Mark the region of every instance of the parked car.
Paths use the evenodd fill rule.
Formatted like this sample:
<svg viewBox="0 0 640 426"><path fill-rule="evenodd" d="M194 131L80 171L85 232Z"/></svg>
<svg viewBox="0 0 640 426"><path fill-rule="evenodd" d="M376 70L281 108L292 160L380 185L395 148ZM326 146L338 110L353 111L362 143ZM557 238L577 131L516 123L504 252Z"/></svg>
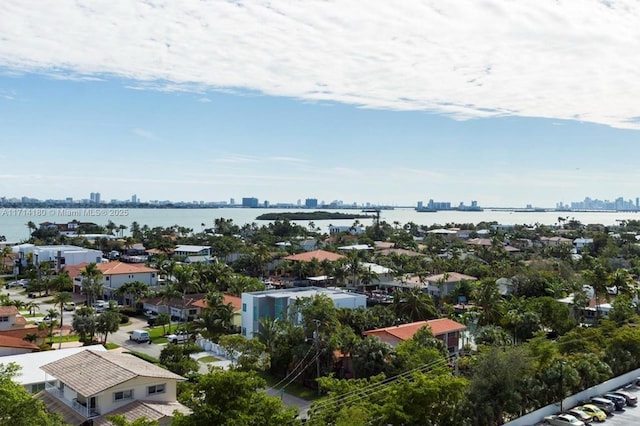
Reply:
<svg viewBox="0 0 640 426"><path fill-rule="evenodd" d="M133 330L130 336L129 337L130 340L140 343L146 342L150 342L150 337L149 333L145 330Z"/></svg>
<svg viewBox="0 0 640 426"><path fill-rule="evenodd" d="M611 392L612 394L621 396L625 398L626 404L626 405L631 406L636 406L638 402L638 400L637 396L633 394L622 389L621 389Z"/></svg>
<svg viewBox="0 0 640 426"><path fill-rule="evenodd" d="M36 324L43 323L50 323L55 318L53 318L48 314L43 317L39 317L34 319L34 323Z"/></svg>
<svg viewBox="0 0 640 426"><path fill-rule="evenodd" d="M76 306L74 302L67 302L69 303L65 303L63 309L66 311L74 311L76 308Z"/></svg>
<svg viewBox="0 0 640 426"><path fill-rule="evenodd" d="M178 330L180 331L176 331L176 333L172 334L166 336L168 341L175 344L180 343L184 343L192 339L192 334L184 330Z"/></svg>
<svg viewBox="0 0 640 426"><path fill-rule="evenodd" d="M571 415L567 414L561 414L559 415L552 415L544 417L544 423L554 426L585 426L585 423L579 420L575 417Z"/></svg>
<svg viewBox="0 0 640 426"><path fill-rule="evenodd" d="M589 400L589 404L593 404L599 408L607 414L607 416L611 416L615 410L615 404L611 401L607 399L599 397L594 397Z"/></svg>
<svg viewBox="0 0 640 426"><path fill-rule="evenodd" d="M105 309L109 306L108 302L104 300L96 300L92 306L95 312L98 313L102 312Z"/></svg>
<svg viewBox="0 0 640 426"><path fill-rule="evenodd" d="M591 416L594 421L604 422L606 420L607 414L602 410L596 406L592 404L586 404L575 408L582 411Z"/></svg>
<svg viewBox="0 0 640 426"><path fill-rule="evenodd" d="M626 405L626 401L624 397L610 393L605 393L607 394L602 395L602 398L605 398L611 401L615 404L615 409L618 411L623 410Z"/></svg>
<svg viewBox="0 0 640 426"><path fill-rule="evenodd" d="M574 408L567 410L564 414L572 415L573 416L579 420L587 424L592 422L593 418L592 416L583 411L578 408Z"/></svg>

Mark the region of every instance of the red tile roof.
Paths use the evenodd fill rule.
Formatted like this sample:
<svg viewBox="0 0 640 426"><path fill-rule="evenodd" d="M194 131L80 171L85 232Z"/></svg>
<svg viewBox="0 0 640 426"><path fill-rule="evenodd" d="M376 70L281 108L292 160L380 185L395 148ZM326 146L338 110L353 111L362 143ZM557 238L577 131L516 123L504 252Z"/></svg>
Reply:
<svg viewBox="0 0 640 426"><path fill-rule="evenodd" d="M11 316L16 315L19 313L18 309L14 306L0 306L0 315L5 316Z"/></svg>
<svg viewBox="0 0 640 426"><path fill-rule="evenodd" d="M447 333L464 330L466 327L462 324L446 318L432 320L415 322L411 323L372 330L364 331L363 334L367 335L378 336L386 334L403 341L412 338L415 333L422 327L426 325L429 327L434 336L438 336Z"/></svg>
<svg viewBox="0 0 640 426"><path fill-rule="evenodd" d="M242 305L240 297L235 296L228 294L223 294L223 304L232 304L235 312L240 311ZM198 307L202 309L207 307L206 297L197 300L192 303L193 306Z"/></svg>
<svg viewBox="0 0 640 426"><path fill-rule="evenodd" d="M0 334L0 347L11 348L17 348L37 350L38 346L21 338L10 336Z"/></svg>
<svg viewBox="0 0 640 426"><path fill-rule="evenodd" d="M97 269L101 271L104 276L111 275L145 273L157 273L158 269L151 268L140 264L120 262L121 261L111 261L113 262L99 263L96 265ZM81 275L88 263L80 263L82 264L72 265L65 267L65 271L73 278Z"/></svg>
<svg viewBox="0 0 640 426"><path fill-rule="evenodd" d="M306 262L310 262L314 258L320 261L327 260L331 261L335 261L344 257L344 256L339 254L323 250L313 250L315 251L310 251L288 256L284 258L284 260L299 261Z"/></svg>

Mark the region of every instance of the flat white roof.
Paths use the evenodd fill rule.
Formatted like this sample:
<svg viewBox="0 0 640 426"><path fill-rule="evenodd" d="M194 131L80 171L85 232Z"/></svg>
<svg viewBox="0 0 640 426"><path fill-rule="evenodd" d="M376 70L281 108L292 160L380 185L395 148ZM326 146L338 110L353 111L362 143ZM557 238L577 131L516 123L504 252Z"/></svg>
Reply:
<svg viewBox="0 0 640 426"><path fill-rule="evenodd" d="M193 252L198 252L205 249L210 249L210 247L209 246L189 245L177 245L174 251Z"/></svg>
<svg viewBox="0 0 640 426"><path fill-rule="evenodd" d="M6 356L0 357L0 363L4 364L15 363L21 367L19 372L13 380L23 385L35 384L45 382L47 379L45 372L39 368L41 366L53 362L74 354L87 350L99 351L102 352L107 350L101 345L95 345L91 346L85 346L29 353L17 355ZM52 378L49 375L49 380Z"/></svg>

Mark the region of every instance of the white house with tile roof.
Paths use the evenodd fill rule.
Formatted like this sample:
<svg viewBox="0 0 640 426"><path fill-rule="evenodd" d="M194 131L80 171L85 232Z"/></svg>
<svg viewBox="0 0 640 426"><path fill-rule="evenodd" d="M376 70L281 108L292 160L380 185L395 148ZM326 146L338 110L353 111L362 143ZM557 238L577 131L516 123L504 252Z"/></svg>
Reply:
<svg viewBox="0 0 640 426"><path fill-rule="evenodd" d="M137 281L147 284L151 289L158 285L158 270L141 264L133 263L126 263L118 261L112 261L95 265L102 273L103 296L106 300L112 298L113 292L125 283ZM80 293L82 289L83 278L82 273L87 264L83 263L66 269L74 283L74 292ZM131 301L124 300L125 304L129 304Z"/></svg>
<svg viewBox="0 0 640 426"><path fill-rule="evenodd" d="M119 413L132 421L142 411L148 414L156 413L151 419L158 420L161 425L169 424L174 409L186 414L190 412L188 408L177 402L177 383L186 379L165 369L131 355L111 351L101 352L86 350L39 367L46 373L45 389L34 396L44 402L48 410L61 414L65 422L71 425L79 426L91 419L92 424L110 425L105 417L110 414Z"/></svg>
<svg viewBox="0 0 640 426"><path fill-rule="evenodd" d="M85 346L43 351L33 352L25 354L7 356L0 358L0 362L5 364L14 363L20 367L19 371L11 380L24 386L27 391L34 394L44 389L47 378L45 372L40 369L41 366L85 350L90 349L94 351L107 351L102 345L95 345L93 346Z"/></svg>

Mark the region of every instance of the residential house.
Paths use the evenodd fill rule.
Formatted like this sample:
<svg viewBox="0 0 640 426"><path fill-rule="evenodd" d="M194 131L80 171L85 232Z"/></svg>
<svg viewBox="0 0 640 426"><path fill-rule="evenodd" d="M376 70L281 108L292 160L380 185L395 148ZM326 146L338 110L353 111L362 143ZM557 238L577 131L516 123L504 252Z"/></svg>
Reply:
<svg viewBox="0 0 640 426"><path fill-rule="evenodd" d="M464 280L469 281L474 281L478 279L475 277L455 272L446 272L444 273L425 277L424 280L427 284L427 292L433 296L438 296L445 295L454 291L456 284Z"/></svg>
<svg viewBox="0 0 640 426"><path fill-rule="evenodd" d="M26 354L35 351L39 350L38 345L27 341L22 338L12 337L13 336L0 335L0 362L5 363L4 357L14 355Z"/></svg>
<svg viewBox="0 0 640 426"><path fill-rule="evenodd" d="M346 292L336 289L316 287L299 287L279 290L270 290L242 293L241 297L242 307L242 327L241 332L243 336L252 337L255 332L259 330L259 320L264 317L275 319L287 317L288 309L297 299L314 297L317 295L324 295L331 299L336 309L341 307L353 309L361 307L366 308L366 296L359 294ZM295 318L295 322L299 322L302 318Z"/></svg>
<svg viewBox="0 0 640 426"><path fill-rule="evenodd" d="M175 247L173 254L179 256L187 257L192 256L211 256L211 246L187 245L179 245Z"/></svg>
<svg viewBox="0 0 640 426"><path fill-rule="evenodd" d="M47 330L38 330L37 326L29 323L19 312L15 306L0 306L0 345L5 344L5 348L0 350L0 354L5 355L13 355L11 354L30 352L39 347L30 345L26 346L27 341L23 339L29 335L36 335L37 339L35 343L41 343L47 334ZM19 343L23 340L25 344Z"/></svg>
<svg viewBox="0 0 640 426"><path fill-rule="evenodd" d="M593 244L594 240L591 238L584 238L580 237L573 240L573 245L576 252L579 253L583 251L587 245Z"/></svg>
<svg viewBox="0 0 640 426"><path fill-rule="evenodd" d="M140 416L141 408L149 419L156 420L163 426L169 424L174 410L189 414L188 409L176 401L177 395L177 383L185 378L134 356L110 351L105 352L86 350L40 366L46 374L44 390L34 396L43 401L48 410L61 414L65 423L72 425L110 425L105 416L116 413L122 414L130 421Z"/></svg>
<svg viewBox="0 0 640 426"><path fill-rule="evenodd" d="M114 291L124 284L130 282L139 281L147 285L152 289L158 285L158 270L138 263L126 263L118 261L113 261L104 263L99 263L95 266L102 274L103 299L111 299L115 298ZM75 293L82 293L83 277L82 273L87 264L85 263L66 268L69 275L73 280ZM130 305L134 302L125 295L124 304Z"/></svg>
<svg viewBox="0 0 640 426"><path fill-rule="evenodd" d="M86 263L101 263L103 254L100 250L89 249L77 246L69 245L52 245L38 246L31 244L20 244L11 248L17 255L19 262L25 267L28 263L29 259L36 265L41 262L48 261L52 263L52 267L57 270L66 267Z"/></svg>
<svg viewBox="0 0 640 426"><path fill-rule="evenodd" d="M406 324L365 331L363 333L364 335L373 336L390 345L395 346L401 342L412 338L415 333L422 327L427 326L435 337L443 341L450 354L458 353L462 346L461 333L467 328L464 325L447 318L442 318L433 320L421 321Z"/></svg>
<svg viewBox="0 0 640 426"><path fill-rule="evenodd" d="M97 229L98 225L94 223L90 222L81 222L76 220L72 220L72 221L64 223L60 223L44 222L39 224L39 228L42 230L56 230L59 235L70 236L74 236L78 235L82 228L89 229Z"/></svg>
<svg viewBox="0 0 640 426"><path fill-rule="evenodd" d="M561 236L547 237L542 236L541 238L540 236L540 243L544 246L558 246L564 244L570 245L574 243L571 239L562 237Z"/></svg>
<svg viewBox="0 0 640 426"><path fill-rule="evenodd" d="M82 351L90 349L94 351L107 351L102 345L95 345L91 346L85 346L35 352L24 354L8 356L0 358L0 362L4 364L14 363L20 367L19 371L11 380L22 385L29 392L34 394L44 390L46 381L49 380L51 385L55 385L55 381L50 378L47 379L46 374L40 367L46 364L53 362Z"/></svg>
<svg viewBox="0 0 640 426"><path fill-rule="evenodd" d="M350 226L342 225L329 225L329 235L332 236L342 233L347 233L351 235L358 235L363 234L365 230L363 225L356 226L354 225Z"/></svg>
<svg viewBox="0 0 640 426"><path fill-rule="evenodd" d="M165 313L170 315L172 321L190 321L196 318L200 315L201 307L201 303L197 303L204 298L205 294L187 294L182 297L169 298L168 300L161 297L155 297L149 298L143 301L143 309L146 311L150 311L156 314Z"/></svg>
<svg viewBox="0 0 640 426"><path fill-rule="evenodd" d="M224 293L223 296L223 303L227 305L233 305L233 315L231 324L234 330L240 331L242 323L242 315L241 309L242 305L241 298L236 296ZM203 297L193 302L193 306L199 308L201 312L201 310L207 308L207 302L206 297Z"/></svg>
<svg viewBox="0 0 640 426"><path fill-rule="evenodd" d="M346 257L340 254L331 252L324 250L319 249L317 250L309 251L284 257L283 260L297 261L304 262L309 262L315 259L319 262L326 260L333 261Z"/></svg>

